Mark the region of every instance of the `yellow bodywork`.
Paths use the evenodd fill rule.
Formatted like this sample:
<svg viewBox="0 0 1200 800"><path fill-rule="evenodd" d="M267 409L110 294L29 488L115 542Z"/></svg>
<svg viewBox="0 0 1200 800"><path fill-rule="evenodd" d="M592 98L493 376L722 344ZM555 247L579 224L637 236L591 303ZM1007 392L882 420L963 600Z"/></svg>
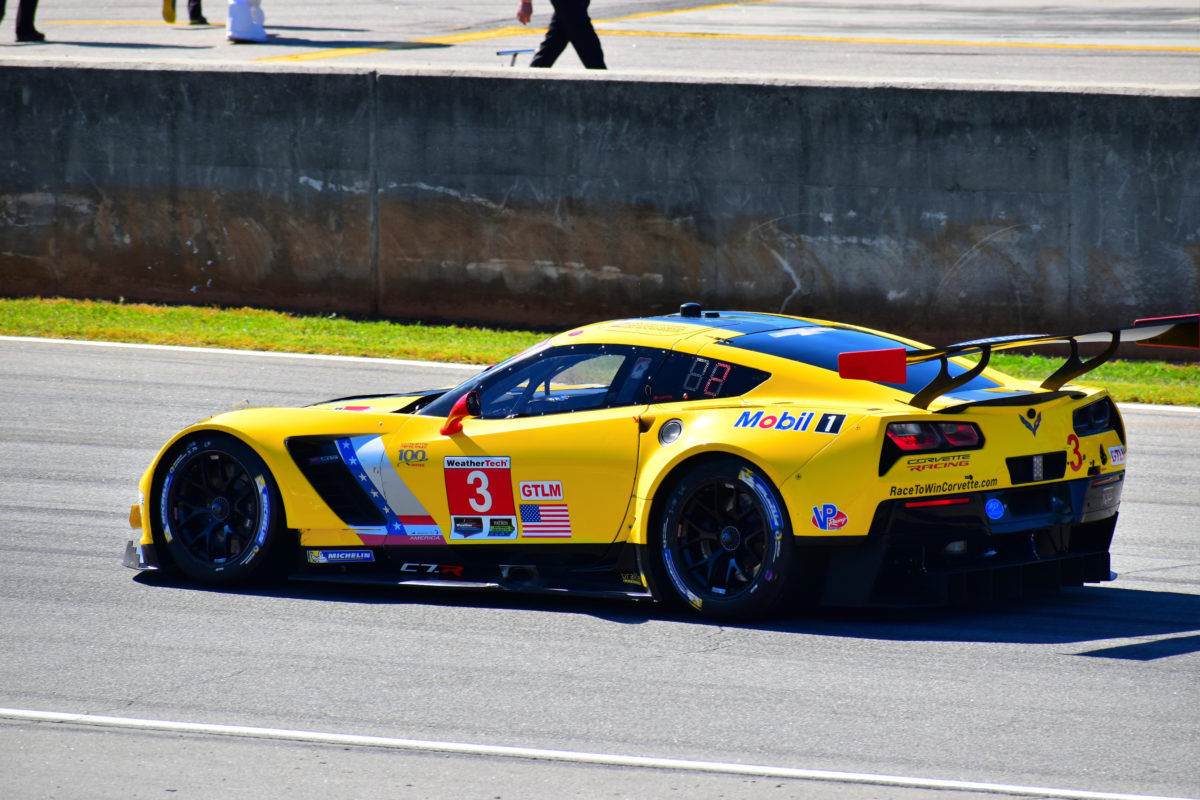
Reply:
<svg viewBox="0 0 1200 800"><path fill-rule="evenodd" d="M1107 455L1123 448L1116 431L1078 438L1072 428L1072 411L1105 395L1104 390L1070 386L1071 393L1037 403L1037 428L1021 420L1027 405L981 406L943 418L977 423L987 442L971 451L901 458L879 475L880 455L887 423L926 419L953 401L939 397L927 411L912 407L910 396L877 383L841 379L837 372L731 346L737 333L700 324L653 319L602 323L573 330L550 339L544 346L603 343L648 346L731 361L770 373L762 384L738 397L654 403L514 419L466 418L459 433L441 434L446 418L399 412L413 397L392 397L333 402L306 408L253 408L221 414L186 429L168 441L140 481L140 502L131 509L130 524L141 529L141 543L152 544L154 481L160 460L182 438L201 431L222 431L241 439L260 455L277 481L289 529L297 530L304 547L352 547L389 542L345 523L322 499L288 452L286 440L297 435L350 437L380 456L370 467L377 485L409 493L449 544L477 548L516 540L502 535L508 517L516 530L523 500L560 500L569 510L569 535L539 536L539 543L597 544L618 541L647 543L656 502L681 466L715 453L732 454L757 466L780 491L795 537L865 537L880 502L1011 487L1006 458L1062 451L1068 456L1066 479L1120 472L1124 461ZM455 537L455 531L477 518L463 509L475 511L482 526L501 531L499 537ZM983 374L1008 390L1035 390L1031 385L990 370ZM662 443L659 431L670 421L682 430L674 441Z"/></svg>

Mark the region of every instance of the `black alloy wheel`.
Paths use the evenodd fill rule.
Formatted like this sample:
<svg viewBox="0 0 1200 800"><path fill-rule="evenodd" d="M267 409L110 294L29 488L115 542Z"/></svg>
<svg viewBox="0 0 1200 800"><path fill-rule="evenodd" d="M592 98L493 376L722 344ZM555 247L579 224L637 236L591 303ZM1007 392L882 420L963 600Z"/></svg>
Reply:
<svg viewBox="0 0 1200 800"><path fill-rule="evenodd" d="M676 598L705 616L715 619L749 619L767 614L776 604L786 587L794 546L785 508L774 486L758 469L739 459L728 457L699 463L683 474L670 490L658 530L656 571L660 573L656 582L672 589Z"/></svg>
<svg viewBox="0 0 1200 800"><path fill-rule="evenodd" d="M162 537L173 562L190 577L208 584L244 583L263 575L281 536L283 511L276 485L263 460L249 446L227 434L213 432L192 435L180 441L162 461L156 481L153 502L157 517L155 534Z"/></svg>

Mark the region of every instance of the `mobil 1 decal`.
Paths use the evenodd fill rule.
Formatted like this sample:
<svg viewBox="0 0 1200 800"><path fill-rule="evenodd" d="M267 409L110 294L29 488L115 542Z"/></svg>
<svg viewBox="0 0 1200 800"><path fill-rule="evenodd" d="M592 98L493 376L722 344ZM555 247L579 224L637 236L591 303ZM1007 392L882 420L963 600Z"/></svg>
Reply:
<svg viewBox="0 0 1200 800"><path fill-rule="evenodd" d="M511 476L511 461L509 457L469 456L445 457L444 472L448 507L451 518L451 539L493 540L498 539L515 539L517 535L516 513Z"/></svg>
<svg viewBox="0 0 1200 800"><path fill-rule="evenodd" d="M783 410L776 413L768 413L762 410L741 412L734 424L734 428L754 428L779 431L812 432L833 435L839 434L846 419L846 413L823 413L818 417L815 411L800 411L794 414L787 410Z"/></svg>

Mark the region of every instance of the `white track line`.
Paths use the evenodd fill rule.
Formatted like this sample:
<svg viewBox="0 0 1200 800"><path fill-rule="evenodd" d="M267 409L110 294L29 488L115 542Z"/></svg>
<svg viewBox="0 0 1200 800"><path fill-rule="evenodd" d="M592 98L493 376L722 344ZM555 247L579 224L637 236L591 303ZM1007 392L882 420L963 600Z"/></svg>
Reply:
<svg viewBox="0 0 1200 800"><path fill-rule="evenodd" d="M146 349L171 352L200 353L276 358L288 358L366 363L378 365L395 365L479 371L483 369L483 365L475 365L395 359L268 351L239 350L215 348L98 341L57 339L36 337L0 336L0 341L4 341L105 347Z"/></svg>
<svg viewBox="0 0 1200 800"><path fill-rule="evenodd" d="M224 725L0 708L0 718L30 721L265 739L485 756L518 758L601 765L686 771L940 790L951 790L1073 800L1190 800L1145 795L1058 789L980 782L946 780L706 761L596 753L509 746L476 744L228 725Z"/></svg>

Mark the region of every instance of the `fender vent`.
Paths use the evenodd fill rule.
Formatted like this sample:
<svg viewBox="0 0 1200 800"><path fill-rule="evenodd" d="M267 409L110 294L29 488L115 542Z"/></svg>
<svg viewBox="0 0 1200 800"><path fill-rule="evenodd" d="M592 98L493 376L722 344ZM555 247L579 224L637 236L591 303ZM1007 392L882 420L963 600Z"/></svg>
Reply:
<svg viewBox="0 0 1200 800"><path fill-rule="evenodd" d="M327 436L290 437L285 443L289 453L300 470L326 505L350 527L370 527L387 525L386 520L344 462L337 448L337 437Z"/></svg>

